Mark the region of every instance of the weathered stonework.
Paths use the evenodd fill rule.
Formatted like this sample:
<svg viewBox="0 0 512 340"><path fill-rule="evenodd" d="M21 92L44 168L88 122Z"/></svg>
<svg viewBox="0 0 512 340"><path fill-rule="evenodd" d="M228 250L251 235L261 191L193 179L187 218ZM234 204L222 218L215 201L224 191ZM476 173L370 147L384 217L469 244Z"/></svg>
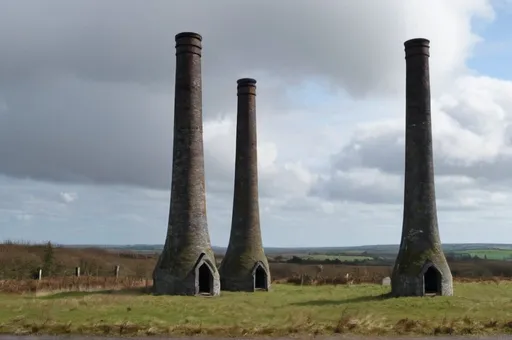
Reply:
<svg viewBox="0 0 512 340"><path fill-rule="evenodd" d="M256 116L256 80L246 78L237 80L238 100L235 172L234 199L233 204L232 223L229 244L224 258L219 269L222 289L232 291L254 291L255 289L270 290L271 280L268 262L263 249L260 226L258 192L257 149Z"/></svg>
<svg viewBox="0 0 512 340"><path fill-rule="evenodd" d="M155 294L180 295L194 295L203 294L220 295L220 282L208 230L206 209L204 163L202 111L201 46L201 35L194 33L185 32L176 35L176 64L173 154L172 183L168 229L164 249L157 262L153 275L154 283L153 290Z"/></svg>
<svg viewBox="0 0 512 340"><path fill-rule="evenodd" d="M405 42L406 66L406 107L405 174L404 205L402 238L391 281L393 296L422 296L429 293L440 295L453 295L453 288L452 275L441 247L438 228L434 178L431 121L431 107L429 71L429 41L425 39L413 39Z"/></svg>

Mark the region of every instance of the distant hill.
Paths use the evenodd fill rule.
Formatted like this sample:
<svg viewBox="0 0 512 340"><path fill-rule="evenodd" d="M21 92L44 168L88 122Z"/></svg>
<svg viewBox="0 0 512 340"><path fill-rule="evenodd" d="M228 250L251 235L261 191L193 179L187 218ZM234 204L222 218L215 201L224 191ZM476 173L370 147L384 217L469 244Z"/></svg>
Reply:
<svg viewBox="0 0 512 340"><path fill-rule="evenodd" d="M265 252L269 255L284 254L282 255L291 254L318 253L326 254L330 253L351 252L365 252L373 254L392 255L397 253L399 245L369 245L345 247L298 247L294 248L282 247L266 247ZM63 247L78 248L98 248L114 250L129 250L137 252L160 252L164 246L160 244L146 244L124 245L63 245ZM443 250L446 252L457 252L470 250L493 249L508 249L512 250L512 244L484 243L470 243L468 244L443 244ZM220 254L226 252L226 247L213 246L214 252Z"/></svg>

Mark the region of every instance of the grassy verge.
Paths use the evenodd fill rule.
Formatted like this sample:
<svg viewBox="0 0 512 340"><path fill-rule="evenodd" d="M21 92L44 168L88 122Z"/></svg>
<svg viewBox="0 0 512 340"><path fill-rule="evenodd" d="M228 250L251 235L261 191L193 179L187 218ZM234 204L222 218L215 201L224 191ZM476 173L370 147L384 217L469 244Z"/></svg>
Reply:
<svg viewBox="0 0 512 340"><path fill-rule="evenodd" d="M0 280L0 293L14 293L18 294L31 293L42 293L46 295L51 292L72 291L85 291L112 290L129 289L147 287L152 285L152 280L127 277L118 278L112 277L103 277L83 276L81 277L44 278L43 280Z"/></svg>
<svg viewBox="0 0 512 340"><path fill-rule="evenodd" d="M251 294L223 292L222 296L216 298L160 296L156 297L132 290L117 292L70 292L38 297L22 295L0 295L0 332L19 334L55 334L162 335L172 334L233 336L264 335L353 333L366 335L377 334L481 334L512 333L512 283L458 283L455 287L456 297L399 298L385 298L389 288L377 285L309 286L275 285L271 293L259 292Z"/></svg>

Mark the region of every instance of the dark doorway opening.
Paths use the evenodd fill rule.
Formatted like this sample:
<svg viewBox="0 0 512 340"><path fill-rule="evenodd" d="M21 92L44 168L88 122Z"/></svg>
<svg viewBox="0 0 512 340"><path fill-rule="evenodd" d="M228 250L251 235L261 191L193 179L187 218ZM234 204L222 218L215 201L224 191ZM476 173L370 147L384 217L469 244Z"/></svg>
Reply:
<svg viewBox="0 0 512 340"><path fill-rule="evenodd" d="M263 267L259 264L255 271L254 276L254 286L255 290L267 290L267 274Z"/></svg>
<svg viewBox="0 0 512 340"><path fill-rule="evenodd" d="M204 263L199 267L198 272L198 277L199 275L198 282L198 293L201 294L211 294L213 290L213 276L210 269L206 263Z"/></svg>
<svg viewBox="0 0 512 340"><path fill-rule="evenodd" d="M425 294L440 294L441 292L441 276L439 272L434 266L430 266L427 270L424 275L424 282Z"/></svg>

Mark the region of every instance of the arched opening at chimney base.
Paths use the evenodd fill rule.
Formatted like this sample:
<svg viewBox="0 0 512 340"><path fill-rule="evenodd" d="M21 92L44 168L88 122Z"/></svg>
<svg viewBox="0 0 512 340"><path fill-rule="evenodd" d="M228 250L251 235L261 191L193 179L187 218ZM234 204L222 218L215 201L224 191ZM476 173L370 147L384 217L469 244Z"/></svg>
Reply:
<svg viewBox="0 0 512 340"><path fill-rule="evenodd" d="M267 274L264 268L259 264L258 264L254 273L254 289L257 290L268 290L267 281L268 283Z"/></svg>
<svg viewBox="0 0 512 340"><path fill-rule="evenodd" d="M433 266L431 266L425 271L424 276L424 290L425 294L431 294L440 295L441 293L441 275L439 271Z"/></svg>
<svg viewBox="0 0 512 340"><path fill-rule="evenodd" d="M201 294L212 294L213 290L213 275L209 267L206 263L202 263L198 269L198 293Z"/></svg>

